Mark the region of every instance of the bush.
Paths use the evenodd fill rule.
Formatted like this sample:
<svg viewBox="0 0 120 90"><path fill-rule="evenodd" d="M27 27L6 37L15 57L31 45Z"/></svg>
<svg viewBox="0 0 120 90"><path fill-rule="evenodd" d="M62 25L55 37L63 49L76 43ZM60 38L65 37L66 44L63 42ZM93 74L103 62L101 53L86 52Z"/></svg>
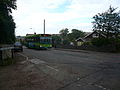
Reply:
<svg viewBox="0 0 120 90"><path fill-rule="evenodd" d="M91 43L96 46L98 47L102 46L106 46L106 45L110 44L110 40L105 38L95 38L93 39L92 39Z"/></svg>
<svg viewBox="0 0 120 90"><path fill-rule="evenodd" d="M96 38L92 39L91 43L95 46L100 47L105 46L109 46L107 45L113 46L117 48L120 48L120 39L116 39L112 38L109 39L105 38Z"/></svg>
<svg viewBox="0 0 120 90"><path fill-rule="evenodd" d="M116 49L120 51L120 39L116 39Z"/></svg>
<svg viewBox="0 0 120 90"><path fill-rule="evenodd" d="M84 42L83 45L86 46L91 46L92 44L89 40L88 42Z"/></svg>
<svg viewBox="0 0 120 90"><path fill-rule="evenodd" d="M64 40L63 43L63 45L70 45L70 42L68 40Z"/></svg>

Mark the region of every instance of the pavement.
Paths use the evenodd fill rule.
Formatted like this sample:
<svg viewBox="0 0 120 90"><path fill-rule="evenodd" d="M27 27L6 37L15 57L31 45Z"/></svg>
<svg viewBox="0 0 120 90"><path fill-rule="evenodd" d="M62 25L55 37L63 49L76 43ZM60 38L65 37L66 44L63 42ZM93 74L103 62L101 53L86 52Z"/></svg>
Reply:
<svg viewBox="0 0 120 90"><path fill-rule="evenodd" d="M56 80L52 79L49 75L44 74L42 71L38 70L38 68L34 66L34 64L26 60L26 57L22 56L18 53L16 53L14 59L16 59L16 63L8 66L0 67L0 90L55 90L59 87L61 87L61 83L60 85ZM53 83L56 83L54 86Z"/></svg>

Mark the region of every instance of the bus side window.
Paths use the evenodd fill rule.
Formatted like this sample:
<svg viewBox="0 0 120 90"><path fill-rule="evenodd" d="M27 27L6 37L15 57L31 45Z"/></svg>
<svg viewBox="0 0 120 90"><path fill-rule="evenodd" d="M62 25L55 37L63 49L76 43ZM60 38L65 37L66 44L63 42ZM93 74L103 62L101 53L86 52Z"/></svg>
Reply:
<svg viewBox="0 0 120 90"><path fill-rule="evenodd" d="M47 39L44 39L45 44L47 41Z"/></svg>
<svg viewBox="0 0 120 90"><path fill-rule="evenodd" d="M39 41L41 44L41 38L39 36Z"/></svg>
<svg viewBox="0 0 120 90"><path fill-rule="evenodd" d="M50 43L50 39L48 39L48 43Z"/></svg>
<svg viewBox="0 0 120 90"><path fill-rule="evenodd" d="M39 37L36 37L36 42L39 42Z"/></svg>

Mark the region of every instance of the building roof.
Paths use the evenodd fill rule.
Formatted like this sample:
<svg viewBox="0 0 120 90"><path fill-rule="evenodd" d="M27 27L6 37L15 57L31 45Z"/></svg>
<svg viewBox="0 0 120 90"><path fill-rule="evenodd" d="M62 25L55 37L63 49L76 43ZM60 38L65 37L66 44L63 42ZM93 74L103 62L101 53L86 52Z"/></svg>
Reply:
<svg viewBox="0 0 120 90"><path fill-rule="evenodd" d="M91 33L85 36L84 39L85 39L91 36L96 33L97 34L101 35L102 37L106 37L106 35L100 31L96 31L98 30L94 31Z"/></svg>
<svg viewBox="0 0 120 90"><path fill-rule="evenodd" d="M93 36L91 35L97 34L103 37L106 37L106 35L100 31L92 31L94 32L89 32L86 36L82 38L80 37L74 41L84 41L82 42L86 41L87 38L92 38Z"/></svg>
<svg viewBox="0 0 120 90"><path fill-rule="evenodd" d="M80 37L74 41L80 41L84 42L85 40L83 38Z"/></svg>

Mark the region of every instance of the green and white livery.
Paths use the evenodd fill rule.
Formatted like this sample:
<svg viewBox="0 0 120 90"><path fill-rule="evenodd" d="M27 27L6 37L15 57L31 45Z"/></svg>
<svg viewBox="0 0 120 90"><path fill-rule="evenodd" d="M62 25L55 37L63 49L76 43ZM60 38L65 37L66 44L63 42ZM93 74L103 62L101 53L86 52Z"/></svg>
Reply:
<svg viewBox="0 0 120 90"><path fill-rule="evenodd" d="M25 44L28 48L39 49L45 49L53 47L52 46L52 38L50 34L36 34L34 35L29 35L25 37Z"/></svg>

